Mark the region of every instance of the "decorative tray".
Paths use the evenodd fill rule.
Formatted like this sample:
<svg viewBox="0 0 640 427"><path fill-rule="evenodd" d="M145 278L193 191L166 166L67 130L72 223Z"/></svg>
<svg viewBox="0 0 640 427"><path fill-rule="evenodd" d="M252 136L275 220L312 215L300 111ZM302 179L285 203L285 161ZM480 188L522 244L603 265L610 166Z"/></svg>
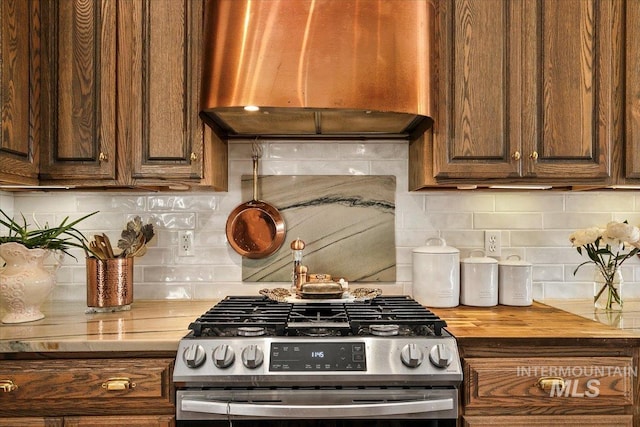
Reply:
<svg viewBox="0 0 640 427"><path fill-rule="evenodd" d="M288 289L282 288L276 288L270 289L266 288L259 291L260 294L273 301L281 302L296 303L321 302L343 302L366 301L370 300L382 294L382 290L377 288L358 288L351 290L347 290L343 292L326 293L301 292L295 295L291 293Z"/></svg>

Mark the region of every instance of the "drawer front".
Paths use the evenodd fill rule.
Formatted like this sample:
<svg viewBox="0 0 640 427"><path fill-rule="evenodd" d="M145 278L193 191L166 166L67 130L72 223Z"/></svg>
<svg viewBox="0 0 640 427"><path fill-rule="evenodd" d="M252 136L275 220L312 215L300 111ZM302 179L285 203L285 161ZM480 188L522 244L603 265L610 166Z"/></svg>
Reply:
<svg viewBox="0 0 640 427"><path fill-rule="evenodd" d="M159 416L148 415L146 416L96 416L72 417L65 417L64 422L64 427L112 427L116 426L139 427L173 427L175 424L175 417L169 415Z"/></svg>
<svg viewBox="0 0 640 427"><path fill-rule="evenodd" d="M136 413L171 413L173 409L173 397L171 391L171 383L173 359L131 358L133 359L80 359L21 361L0 361L0 385L5 389L0 395L0 415L22 414L27 415L105 414Z"/></svg>
<svg viewBox="0 0 640 427"><path fill-rule="evenodd" d="M465 380L465 408L501 408L510 407L525 410L524 406L565 407L587 406L591 408L613 406L620 408L633 405L633 386L636 373L632 357L574 357L570 358L470 358L463 361Z"/></svg>
<svg viewBox="0 0 640 427"><path fill-rule="evenodd" d="M64 425L63 418L50 418L38 417L12 418L0 417L0 427L63 427Z"/></svg>
<svg viewBox="0 0 640 427"><path fill-rule="evenodd" d="M601 427L605 426L628 427L633 427L633 415L584 415L578 416L572 415L570 416L467 416L463 417L463 427L496 427L500 426L509 427L535 427L562 426L587 427Z"/></svg>

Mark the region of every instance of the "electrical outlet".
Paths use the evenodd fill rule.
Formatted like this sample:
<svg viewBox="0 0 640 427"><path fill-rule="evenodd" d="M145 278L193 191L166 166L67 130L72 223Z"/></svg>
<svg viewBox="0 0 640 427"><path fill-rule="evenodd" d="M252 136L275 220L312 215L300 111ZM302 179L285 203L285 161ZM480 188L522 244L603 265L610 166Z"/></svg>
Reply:
<svg viewBox="0 0 640 427"><path fill-rule="evenodd" d="M485 252L486 256L497 257L501 256L501 234L500 230L485 230Z"/></svg>
<svg viewBox="0 0 640 427"><path fill-rule="evenodd" d="M194 256L194 250L193 246L194 242L194 234L192 230L183 230L178 232L178 256L184 257L189 256Z"/></svg>

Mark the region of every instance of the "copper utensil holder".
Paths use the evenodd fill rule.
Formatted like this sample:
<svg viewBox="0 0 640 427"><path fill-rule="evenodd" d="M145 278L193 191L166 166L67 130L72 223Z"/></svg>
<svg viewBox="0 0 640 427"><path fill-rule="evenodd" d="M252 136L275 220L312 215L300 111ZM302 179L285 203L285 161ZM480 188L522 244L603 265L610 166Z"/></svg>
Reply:
<svg viewBox="0 0 640 427"><path fill-rule="evenodd" d="M103 260L91 257L86 259L87 289L87 307L108 308L125 307L131 305L133 298L133 275L134 257L120 258L111 258Z"/></svg>

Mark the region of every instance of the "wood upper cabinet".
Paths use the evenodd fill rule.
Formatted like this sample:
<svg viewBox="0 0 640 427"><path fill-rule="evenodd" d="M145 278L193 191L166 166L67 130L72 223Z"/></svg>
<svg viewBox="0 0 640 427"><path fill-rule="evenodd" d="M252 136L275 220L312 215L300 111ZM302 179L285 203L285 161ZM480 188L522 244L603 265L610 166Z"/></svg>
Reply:
<svg viewBox="0 0 640 427"><path fill-rule="evenodd" d="M119 61L119 108L123 113L120 118L119 129L120 144L131 143L132 164L131 176L133 180L204 179L203 154L204 124L198 117L203 24L203 1L143 0L119 2L120 27L119 54L132 60Z"/></svg>
<svg viewBox="0 0 640 427"><path fill-rule="evenodd" d="M40 20L40 0L1 0L0 5L0 97L2 101L0 142L0 183L8 183L30 185L37 184L38 172L38 151L41 137L39 99L41 92Z"/></svg>
<svg viewBox="0 0 640 427"><path fill-rule="evenodd" d="M73 0L51 1L43 1L43 20L47 36L43 40L44 73L43 98L43 118L46 143L42 145L40 178L44 181L55 180L89 179L106 184L115 183L117 178L116 155L116 112L115 108L116 58L116 5L114 0Z"/></svg>
<svg viewBox="0 0 640 427"><path fill-rule="evenodd" d="M576 182L607 183L610 178L613 145L621 136L621 105L622 2L618 0L509 1L501 0L443 0L437 2L436 45L439 52L437 82L437 107L433 132L433 183L469 179L477 183L499 180L525 182Z"/></svg>
<svg viewBox="0 0 640 427"><path fill-rule="evenodd" d="M636 1L628 1L626 4L626 67L625 71L626 87L626 106L625 104L626 132L625 136L626 144L626 164L625 177L629 179L640 179L640 45L638 41L640 37L640 2Z"/></svg>
<svg viewBox="0 0 640 427"><path fill-rule="evenodd" d="M44 104L47 112L47 147L42 151L41 184L65 184L83 187L133 187L176 188L206 187L225 191L227 187L227 144L206 130L199 117L200 69L204 15L204 0L62 0L46 2L47 27L50 40L46 50L48 75L46 91L49 97Z"/></svg>

